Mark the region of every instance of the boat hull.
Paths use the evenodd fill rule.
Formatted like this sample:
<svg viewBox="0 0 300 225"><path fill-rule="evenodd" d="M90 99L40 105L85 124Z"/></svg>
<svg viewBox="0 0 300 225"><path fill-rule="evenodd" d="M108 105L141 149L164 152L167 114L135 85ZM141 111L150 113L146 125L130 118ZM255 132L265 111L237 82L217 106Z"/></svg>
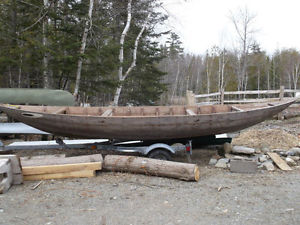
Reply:
<svg viewBox="0 0 300 225"><path fill-rule="evenodd" d="M38 112L33 112L19 109L12 107L0 106L0 111L4 112L14 119L46 132L62 136L81 138L100 138L126 140L155 140L197 137L238 131L259 123L279 113L293 103L293 100L276 105L260 108L235 112L229 112L206 114L187 115L143 116L91 116L79 115L57 114Z"/></svg>

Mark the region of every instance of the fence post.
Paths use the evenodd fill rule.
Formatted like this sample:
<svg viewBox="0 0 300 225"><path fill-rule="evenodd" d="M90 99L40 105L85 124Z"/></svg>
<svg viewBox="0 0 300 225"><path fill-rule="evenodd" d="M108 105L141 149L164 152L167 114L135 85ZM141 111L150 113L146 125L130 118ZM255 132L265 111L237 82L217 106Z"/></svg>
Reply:
<svg viewBox="0 0 300 225"><path fill-rule="evenodd" d="M186 100L187 100L186 102L188 106L194 106L196 105L196 101L194 93L191 91L187 90L186 93Z"/></svg>
<svg viewBox="0 0 300 225"><path fill-rule="evenodd" d="M283 100L284 96L284 86L280 86L280 92L279 97L280 101Z"/></svg>

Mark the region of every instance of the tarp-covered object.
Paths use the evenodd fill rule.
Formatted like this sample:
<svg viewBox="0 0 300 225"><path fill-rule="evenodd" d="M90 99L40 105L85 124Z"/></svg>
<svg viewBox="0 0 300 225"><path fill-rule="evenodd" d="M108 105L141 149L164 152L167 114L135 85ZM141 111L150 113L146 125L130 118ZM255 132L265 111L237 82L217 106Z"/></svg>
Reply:
<svg viewBox="0 0 300 225"><path fill-rule="evenodd" d="M71 93L61 90L40 89L14 88L0 88L0 103L6 104L29 105L38 105L61 106L73 106L75 103L74 98Z"/></svg>

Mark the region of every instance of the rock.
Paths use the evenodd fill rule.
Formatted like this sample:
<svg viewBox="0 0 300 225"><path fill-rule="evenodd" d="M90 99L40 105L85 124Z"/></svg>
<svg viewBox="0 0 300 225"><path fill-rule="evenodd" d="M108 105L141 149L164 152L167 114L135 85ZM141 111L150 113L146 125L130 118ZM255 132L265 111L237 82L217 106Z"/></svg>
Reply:
<svg viewBox="0 0 300 225"><path fill-rule="evenodd" d="M259 149L255 149L255 153L257 154L261 154L263 152Z"/></svg>
<svg viewBox="0 0 300 225"><path fill-rule="evenodd" d="M224 149L225 154L231 153L232 149L232 144L230 143L224 143L223 147Z"/></svg>
<svg viewBox="0 0 300 225"><path fill-rule="evenodd" d="M288 155L295 156L300 156L300 148L294 148L290 149L287 153Z"/></svg>
<svg viewBox="0 0 300 225"><path fill-rule="evenodd" d="M300 159L300 157L298 156L289 156L289 158L293 159L295 161L299 161Z"/></svg>
<svg viewBox="0 0 300 225"><path fill-rule="evenodd" d="M270 149L266 147L262 147L261 150L262 153L266 153L270 151Z"/></svg>
<svg viewBox="0 0 300 225"><path fill-rule="evenodd" d="M259 162L263 162L262 163L267 161L268 160L268 156L267 155L263 155L259 157L258 160Z"/></svg>
<svg viewBox="0 0 300 225"><path fill-rule="evenodd" d="M291 166L297 166L297 164L292 158L288 157L285 159L285 160L288 165Z"/></svg>
<svg viewBox="0 0 300 225"><path fill-rule="evenodd" d="M220 158L222 159L219 159L215 165L215 167L220 168L227 168L227 164L229 163L229 159L225 158Z"/></svg>
<svg viewBox="0 0 300 225"><path fill-rule="evenodd" d="M211 165L215 165L216 164L218 160L214 158L211 158L208 164Z"/></svg>
<svg viewBox="0 0 300 225"><path fill-rule="evenodd" d="M273 162L269 161L267 161L263 163L262 166L262 167L268 171L274 171L275 169Z"/></svg>
<svg viewBox="0 0 300 225"><path fill-rule="evenodd" d="M242 160L231 160L230 163L230 170L231 172L242 173L255 173L257 169L257 165L256 161Z"/></svg>
<svg viewBox="0 0 300 225"><path fill-rule="evenodd" d="M233 153L244 154L248 154L250 155L255 153L255 149L243 146L234 146L232 147L232 151Z"/></svg>

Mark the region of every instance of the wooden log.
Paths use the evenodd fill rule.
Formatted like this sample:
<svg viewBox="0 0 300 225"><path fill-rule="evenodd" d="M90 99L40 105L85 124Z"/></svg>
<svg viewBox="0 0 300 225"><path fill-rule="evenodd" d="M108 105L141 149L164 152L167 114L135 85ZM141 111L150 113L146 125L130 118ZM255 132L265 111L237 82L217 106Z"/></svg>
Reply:
<svg viewBox="0 0 300 225"><path fill-rule="evenodd" d="M101 170L102 168L102 163L100 162L94 162L90 163L85 163L71 164L57 165L37 166L33 166L23 167L23 174L24 176L31 175L46 174L63 173L75 171L88 170Z"/></svg>
<svg viewBox="0 0 300 225"><path fill-rule="evenodd" d="M73 178L77 178L94 177L95 175L95 171L91 170L83 170L81 171L75 171L63 173L45 174L32 175L28 175L24 176L24 180L28 181L39 180L56 179Z"/></svg>
<svg viewBox="0 0 300 225"><path fill-rule="evenodd" d="M101 154L95 154L91 155L87 155L81 156L69 157L63 158L65 157L52 157L38 158L32 157L31 159L21 158L21 163L22 167L31 166L37 166L54 165L73 164L80 163L99 162L103 163L103 159Z"/></svg>
<svg viewBox="0 0 300 225"><path fill-rule="evenodd" d="M159 160L133 156L107 155L104 160L103 168L112 171L129 172L136 173L140 173L148 175L167 177L190 181L198 181L200 174L198 166L195 164L182 163L178 162Z"/></svg>
<svg viewBox="0 0 300 225"><path fill-rule="evenodd" d="M280 158L280 156L276 153L269 152L267 153L274 162L281 170L288 171L292 170L293 169L289 166L287 164L284 160Z"/></svg>

